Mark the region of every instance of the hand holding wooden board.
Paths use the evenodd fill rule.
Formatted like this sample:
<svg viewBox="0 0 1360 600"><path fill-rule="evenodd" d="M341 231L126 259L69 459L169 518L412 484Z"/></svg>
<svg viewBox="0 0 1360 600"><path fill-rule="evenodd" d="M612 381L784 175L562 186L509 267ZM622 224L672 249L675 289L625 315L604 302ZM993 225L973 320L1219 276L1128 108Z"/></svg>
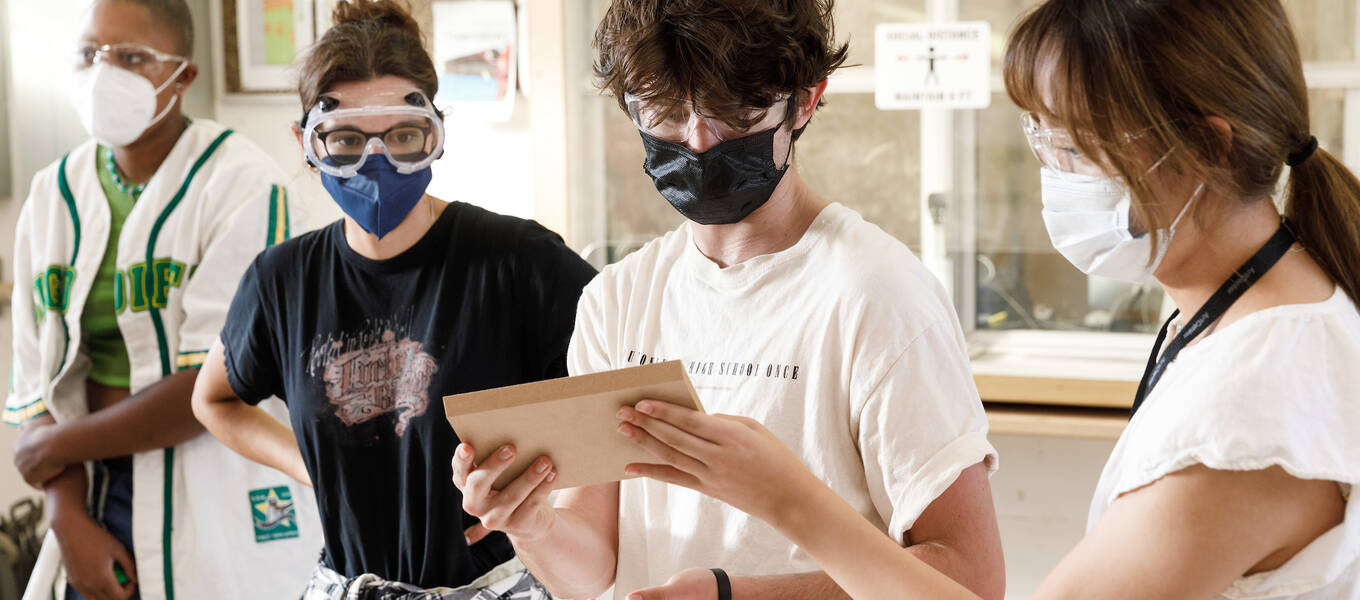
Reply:
<svg viewBox="0 0 1360 600"><path fill-rule="evenodd" d="M446 415L459 439L475 448L477 465L505 444L513 444L517 450L516 459L495 482L493 489L500 489L522 473L538 456L549 456L558 474L557 489L611 482L632 477L623 472L628 463L656 463L657 459L617 432L619 408L645 400L663 401L704 412L703 407L680 361L661 363L444 397Z"/></svg>

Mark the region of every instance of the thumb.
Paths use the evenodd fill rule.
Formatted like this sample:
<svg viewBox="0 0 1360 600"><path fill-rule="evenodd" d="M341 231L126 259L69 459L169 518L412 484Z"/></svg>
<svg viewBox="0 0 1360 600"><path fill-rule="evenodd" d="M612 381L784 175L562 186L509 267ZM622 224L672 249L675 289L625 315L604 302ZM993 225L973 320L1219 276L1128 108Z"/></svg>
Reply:
<svg viewBox="0 0 1360 600"><path fill-rule="evenodd" d="M480 541L490 534L490 530L480 523L476 523L465 530L465 538L468 546L470 546Z"/></svg>
<svg viewBox="0 0 1360 600"><path fill-rule="evenodd" d="M665 586L660 586L638 590L628 595L627 600L666 600L668 595L665 590Z"/></svg>
<svg viewBox="0 0 1360 600"><path fill-rule="evenodd" d="M131 555L124 546L120 542L114 541L113 546L113 557L117 564L121 566L129 581L125 586L134 586L137 582L137 576L135 564Z"/></svg>

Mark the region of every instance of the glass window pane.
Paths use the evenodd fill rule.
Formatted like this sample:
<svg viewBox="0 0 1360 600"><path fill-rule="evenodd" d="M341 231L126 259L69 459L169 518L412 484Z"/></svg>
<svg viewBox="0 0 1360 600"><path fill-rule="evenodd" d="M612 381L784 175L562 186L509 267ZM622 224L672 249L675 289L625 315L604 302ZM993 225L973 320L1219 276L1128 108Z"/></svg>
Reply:
<svg viewBox="0 0 1360 600"><path fill-rule="evenodd" d="M997 94L990 108L977 113L977 131L984 135L977 145L977 277L975 322L977 329L1031 329L1156 332L1164 295L1156 284L1135 285L1084 275L1052 248L1041 214L1039 165L1029 150L1019 126L1019 111L1001 94Z"/></svg>
<svg viewBox="0 0 1360 600"><path fill-rule="evenodd" d="M994 73L1001 74L1001 61L1009 34L1019 17L1029 9L1042 3L1038 0L986 0L961 2L959 7L960 21L988 21L992 28L991 52Z"/></svg>
<svg viewBox="0 0 1360 600"><path fill-rule="evenodd" d="M850 43L850 54L846 65L870 65L874 64L875 48L875 27L881 23L908 23L925 21L924 1L920 0L842 0L835 3L835 14L836 36L839 41Z"/></svg>
<svg viewBox="0 0 1360 600"><path fill-rule="evenodd" d="M846 94L829 96L825 107L818 111L797 146L797 168L812 188L830 201L839 202L859 212L866 218L916 251L920 242L920 111L880 111L875 108L873 94Z"/></svg>

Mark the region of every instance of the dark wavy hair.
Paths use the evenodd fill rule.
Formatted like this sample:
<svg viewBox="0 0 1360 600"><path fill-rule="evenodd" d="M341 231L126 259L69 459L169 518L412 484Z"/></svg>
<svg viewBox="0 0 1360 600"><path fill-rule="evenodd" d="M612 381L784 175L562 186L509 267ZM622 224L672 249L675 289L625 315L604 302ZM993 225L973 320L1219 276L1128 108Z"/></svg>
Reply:
<svg viewBox="0 0 1360 600"><path fill-rule="evenodd" d="M612 93L623 108L625 93L670 110L691 102L701 114L735 126L750 127L765 117L763 109L791 94L800 106L808 99L808 89L827 79L847 58L847 45L835 43L832 0L613 0L595 34L597 86ZM789 120L798 112L790 108Z"/></svg>

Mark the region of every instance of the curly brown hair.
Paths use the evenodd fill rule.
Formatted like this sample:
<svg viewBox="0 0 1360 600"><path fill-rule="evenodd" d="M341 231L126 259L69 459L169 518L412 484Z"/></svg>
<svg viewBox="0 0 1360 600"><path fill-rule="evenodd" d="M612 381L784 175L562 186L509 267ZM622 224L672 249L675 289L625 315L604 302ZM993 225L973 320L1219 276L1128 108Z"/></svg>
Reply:
<svg viewBox="0 0 1360 600"><path fill-rule="evenodd" d="M595 34L597 86L612 93L623 108L627 93L669 110L691 103L699 113L735 126L750 127L765 117L763 109L790 95L796 99L787 116L791 122L810 95L808 90L823 81L847 60L847 44L836 45L832 15L834 0L613 0Z"/></svg>

